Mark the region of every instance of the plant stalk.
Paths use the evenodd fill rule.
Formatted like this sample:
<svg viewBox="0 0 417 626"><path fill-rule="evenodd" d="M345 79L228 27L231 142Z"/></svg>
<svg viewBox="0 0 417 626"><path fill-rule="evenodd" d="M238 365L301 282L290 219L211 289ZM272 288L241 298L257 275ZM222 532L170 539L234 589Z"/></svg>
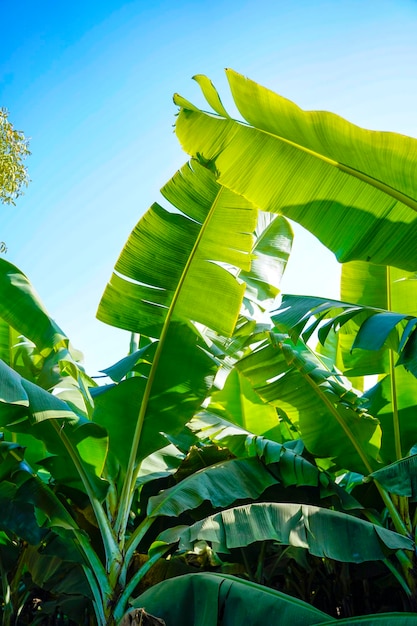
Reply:
<svg viewBox="0 0 417 626"><path fill-rule="evenodd" d="M389 361L390 375L391 399L393 418L394 445L395 447L395 457L398 462L403 458L401 442L397 388L396 381L395 363L393 350L389 347ZM399 510L400 514L410 534L412 529L409 511L409 503L407 497L403 496L399 496ZM387 310L392 312L392 291L391 268L387 265L386 273Z"/></svg>
<svg viewBox="0 0 417 626"><path fill-rule="evenodd" d="M77 451L68 439L62 427L53 420L51 420L52 424L65 446L71 459L74 464L81 479L88 496L91 505L95 515L102 538L106 556L106 567L108 571L111 565L115 560L122 562L122 557L114 537L109 521L101 504L95 494L94 489L86 472Z"/></svg>

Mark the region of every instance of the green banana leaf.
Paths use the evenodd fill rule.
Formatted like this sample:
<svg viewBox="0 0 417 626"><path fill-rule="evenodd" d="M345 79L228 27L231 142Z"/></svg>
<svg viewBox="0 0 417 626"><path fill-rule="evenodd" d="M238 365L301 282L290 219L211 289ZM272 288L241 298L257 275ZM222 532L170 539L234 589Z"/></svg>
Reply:
<svg viewBox="0 0 417 626"><path fill-rule="evenodd" d="M387 347L397 350L400 355L399 363L402 359L402 355L407 356L410 371L413 371L411 362L408 358L409 347L413 348L410 335L415 327L414 320L417 314L416 300L417 296L417 283L415 274L394 267L384 266L376 266L370 263L358 262L352 262L343 265L341 275L341 300L378 308L383 310L407 314L410 320L404 330L401 324L397 328L402 340L397 344L395 332L388 336L387 344L379 350L370 352L367 346L369 335L362 334L361 340L364 349L360 348L357 341L354 351L350 351L359 329L354 321L344 326L342 330L344 344L347 348L343 353L343 358L349 366L351 357L353 362L352 367L360 368L360 375L366 375L370 373L389 373L391 366Z"/></svg>
<svg viewBox="0 0 417 626"><path fill-rule="evenodd" d="M164 619L167 624L180 624L184 626L216 626L220 623L224 626L240 626L248 622L248 615L252 626L263 626L267 624L296 624L307 626L331 620L329 616L300 600L286 595L276 590L230 576L204 572L197 574L189 574L164 581L154 586L132 602L134 607L144 607L148 613Z"/></svg>
<svg viewBox="0 0 417 626"><path fill-rule="evenodd" d="M254 435L208 411L202 411L187 426L202 440L209 440L217 445L225 447L238 458L257 457L267 464L274 463L274 473L284 487L295 486L320 486L320 499L335 495L345 511L362 509L363 507L357 500L350 495L349 489L335 481L327 472L319 471L318 467L303 456L304 445L301 439L289 440L282 444L261 436ZM357 475L361 484L363 476Z"/></svg>
<svg viewBox="0 0 417 626"><path fill-rule="evenodd" d="M212 442L229 450L238 458L257 457L267 464L276 464L274 470L280 481L285 487L293 485L304 485L317 486L320 481L318 468L301 455L304 448L301 440L288 442L284 445L262 436L255 435L217 416L205 411L198 414L188 425L190 429L202 439L208 439Z"/></svg>
<svg viewBox="0 0 417 626"><path fill-rule="evenodd" d="M352 262L344 266L342 274L342 295L350 299L350 303L324 299L293 296L284 297L281 307L272 318L278 329L287 331L296 340L301 333L306 342L315 330L324 347L319 351L329 357L333 351L332 361L346 375L350 377L374 374L387 374L363 395L369 412L380 421L382 434L381 453L382 460L389 463L400 459L395 444L396 439L394 423L398 422L402 456L406 456L416 441L414 410L417 400L416 364L417 358L415 303L417 294L417 283L412 275L396 268L379 267L361 262ZM394 412L392 393L393 386L396 392ZM380 308L384 306L397 309L400 313ZM400 355L394 359L392 351ZM355 386L359 379L351 379ZM364 388L363 380L357 386Z"/></svg>
<svg viewBox="0 0 417 626"><path fill-rule="evenodd" d="M408 348L407 357L403 357L404 365L412 364L416 357L416 346L411 343L414 333L409 337L417 325L417 318L411 315L378 309L369 306L314 297L289 295L283 297L281 306L273 316L274 323L280 332L288 332L295 342L301 334L306 342L317 329L320 342L325 346L330 332L333 330L342 340L335 362L347 376L356 376L377 374L389 372L389 358L388 349L394 349L402 356L405 349ZM364 357L364 349L373 353ZM356 349L360 349L360 355L356 354ZM328 355L325 349L322 353Z"/></svg>
<svg viewBox="0 0 417 626"><path fill-rule="evenodd" d="M205 501L210 502L212 507L217 508L229 506L239 500L258 498L267 488L277 484L279 480L268 467L256 458L249 459L235 459L227 460L198 471L173 486L150 498L148 503L147 514L150 519L159 516L177 517L182 513L195 509Z"/></svg>
<svg viewBox="0 0 417 626"><path fill-rule="evenodd" d="M96 392L97 409L94 418L109 430L111 455L121 464L120 482L121 494L116 525L127 525L129 510L127 504L133 497L141 460L167 444L167 439L180 432L207 396L219 363L210 353L209 348L193 322L198 322L225 336L232 335L239 315L246 287L238 277L239 271L250 271L258 216L257 209L241 197L220 186L211 172L196 160L191 160L160 190L173 207L170 212L155 203L137 224L120 255L113 274L100 302L97 315L103 321L157 340L155 351L133 379L122 380L118 387ZM139 540L141 530L137 531L132 542ZM114 415L122 416L119 422Z"/></svg>
<svg viewBox="0 0 417 626"><path fill-rule="evenodd" d="M197 541L209 541L216 553L227 554L233 549L243 547L258 541L273 540L285 545L290 545L307 549L312 555L330 558L343 562L358 563L368 561L385 559L389 552L401 549L408 550L412 549L413 541L404 536L348 514L311 505L288 503L253 503L221 511L190 526L173 528L162 532L157 541L170 544L179 541L179 550L191 550Z"/></svg>
<svg viewBox="0 0 417 626"><path fill-rule="evenodd" d="M100 478L107 453L107 433L101 426L74 412L65 401L23 378L16 372L0 361L0 426L10 433L21 433L24 440L30 444L29 436L41 441L50 455L57 455L50 457L49 468L53 470L52 461L57 458L57 468L64 467L64 476L73 467L74 459L76 459L78 478L82 474L85 480L94 484L100 497L104 497L108 485ZM44 450L43 446L36 446L36 452ZM60 471L56 477L60 478Z"/></svg>
<svg viewBox="0 0 417 626"><path fill-rule="evenodd" d="M231 335L237 320L245 289L223 265L245 270L250 270L254 231L257 220L257 210L243 198L218 185L213 174L194 159L182 168L161 191L178 211L169 212L155 203L146 213L132 232L115 266L115 272L102 297L97 315L100 320L127 330L158 338L172 316L179 320L199 322L225 335Z"/></svg>
<svg viewBox="0 0 417 626"><path fill-rule="evenodd" d="M254 389L262 399L276 407L297 430L307 449L316 456L333 460L339 468L366 474L370 473L376 468L380 444L381 432L378 421L367 412L364 401L353 392L342 385L340 381L308 347L300 341L296 346L285 336L271 335L271 340L260 345L253 353L239 361L236 367L250 382Z"/></svg>
<svg viewBox="0 0 417 626"><path fill-rule="evenodd" d="M46 534L48 528L74 530L78 528L75 522L52 490L47 487L26 462L24 448L17 443L0 441L0 528L6 531L14 533L33 545L39 544Z"/></svg>
<svg viewBox="0 0 417 626"><path fill-rule="evenodd" d="M283 217L259 211L257 225L255 231L255 244L252 250L252 259L250 271L244 270L239 271L239 278L245 281L246 285L245 299L251 303L255 303L263 311L272 309L276 299L280 291L279 286L288 261L291 250L293 238L293 233L290 223Z"/></svg>
<svg viewBox="0 0 417 626"><path fill-rule="evenodd" d="M331 113L303 111L293 103L228 68L226 72L234 101L245 122L240 122L224 116L224 112L217 108L217 115L203 112L180 96L174 95L174 102L181 107L176 123L176 133L184 149L191 155L199 155L216 173L220 184L244 196L262 210L279 213L300 223L335 253L339 261L363 260L377 264L392 265L413 271L417 268L417 250L413 244L417 234L417 140L393 133L364 130ZM209 104L215 103L213 97L207 98L206 84L199 80Z"/></svg>
<svg viewBox="0 0 417 626"><path fill-rule="evenodd" d="M0 318L10 326L35 343L42 354L47 354L55 347L63 342L68 342L68 338L54 321L48 315L33 287L26 276L15 266L0 257ZM4 338L5 332L3 327L1 335ZM5 353L1 350L0 357ZM4 339L1 344L4 345Z"/></svg>
<svg viewBox="0 0 417 626"><path fill-rule="evenodd" d="M417 454L397 461L371 474L370 478L377 480L387 491L401 496L405 496L412 501L417 501Z"/></svg>

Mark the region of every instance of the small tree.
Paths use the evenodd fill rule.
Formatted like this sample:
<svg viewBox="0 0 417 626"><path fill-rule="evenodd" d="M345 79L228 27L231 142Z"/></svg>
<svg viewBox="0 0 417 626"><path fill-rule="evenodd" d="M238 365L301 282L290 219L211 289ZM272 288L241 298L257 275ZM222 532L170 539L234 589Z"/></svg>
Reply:
<svg viewBox="0 0 417 626"><path fill-rule="evenodd" d="M28 147L28 141L22 132L14 129L13 125L8 118L8 111L4 108L0 108L0 201L9 204L15 204L15 199L22 194L22 188L28 184L28 172L23 162L30 153Z"/></svg>

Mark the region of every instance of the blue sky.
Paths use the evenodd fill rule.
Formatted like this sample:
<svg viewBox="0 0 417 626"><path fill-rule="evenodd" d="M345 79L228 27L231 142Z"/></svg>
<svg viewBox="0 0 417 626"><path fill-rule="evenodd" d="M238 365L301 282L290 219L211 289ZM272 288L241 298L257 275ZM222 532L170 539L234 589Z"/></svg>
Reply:
<svg viewBox="0 0 417 626"><path fill-rule="evenodd" d="M175 91L202 105L197 86L190 79L195 73L207 74L217 86L227 108L232 109L223 69L228 66L307 108L331 110L362 126L417 136L417 0L299 0L213 1L206 3L180 0L168 1L74 0L70 3L47 0L0 0L2 35L0 42L0 106L8 107L12 123L29 137L32 155L27 163L32 183L15 207L1 206L0 240L7 241L7 259L21 268L32 281L50 313L85 355L87 370L92 373L122 357L128 348L128 335L94 320L97 305L118 255L132 227L152 202L159 199L158 190L186 160L173 132L176 109L171 100ZM329 252L297 228L294 249L282 289L287 292L337 296L338 266Z"/></svg>

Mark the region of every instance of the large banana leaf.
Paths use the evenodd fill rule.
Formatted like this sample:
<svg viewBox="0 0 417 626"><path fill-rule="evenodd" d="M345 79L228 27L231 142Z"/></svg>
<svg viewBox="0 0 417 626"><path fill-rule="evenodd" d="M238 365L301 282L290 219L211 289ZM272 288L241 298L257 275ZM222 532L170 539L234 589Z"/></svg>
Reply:
<svg viewBox="0 0 417 626"><path fill-rule="evenodd" d="M116 263L115 270L99 305L98 317L103 321L158 340L155 352L137 382L136 396L131 400L137 405L124 430L132 435L127 440L124 455L127 459L117 519L117 533L122 534L127 523L140 460L164 445L160 433L171 434L187 422L206 395L211 384L214 361L205 350L194 322L206 325L224 335L231 335L237 321L246 285L236 277L240 270L250 270L258 210L243 198L217 184L214 174L194 160L186 165L162 188L162 193L175 207L171 212L154 203L132 232ZM112 449L121 441L114 429L110 436ZM120 384L122 395L127 393L127 380ZM111 418L107 419L103 410L101 416L109 427Z"/></svg>
<svg viewBox="0 0 417 626"><path fill-rule="evenodd" d="M342 273L342 296L349 302L335 301L301 296L285 296L280 308L272 318L279 329L287 332L296 340L301 333L306 341L317 329L319 338L324 347L320 351L329 356L339 369L348 376L363 376L371 374L386 374L365 396L369 401L368 410L381 421L382 437L381 457L386 462L392 462L407 454L416 441L414 410L417 400L416 366L417 362L417 320L415 316L417 291L417 283L413 275L398 269L357 262L345 264ZM364 382L355 378L354 383L363 388ZM408 369L413 375L403 369Z"/></svg>
<svg viewBox="0 0 417 626"><path fill-rule="evenodd" d="M193 510L206 500L215 508L226 507L239 500L254 499L258 498L267 488L277 484L279 480L273 473L273 467L266 466L256 458L249 459L234 459L222 462L199 471L186 478L172 487L149 499L147 514L151 519L160 516L178 517L181 513Z"/></svg>
<svg viewBox="0 0 417 626"><path fill-rule="evenodd" d="M157 539L169 543L179 541L179 550L191 550L195 542L202 540L210 542L216 552L226 554L233 549L246 546L258 541L273 540L285 545L291 545L307 549L314 556L331 558L343 562L359 563L368 561L385 559L389 551L402 549L411 550L414 541L402 535L344 513L310 505L287 503L255 503L224 510L200 521L189 527L178 527L162 532Z"/></svg>
<svg viewBox="0 0 417 626"><path fill-rule="evenodd" d="M364 507L342 487L331 478L329 474L318 470L317 466L303 456L304 445L301 439L292 439L282 444L262 436L255 435L207 411L201 411L187 426L201 439L210 441L229 450L238 458L257 457L268 465L274 463L274 472L284 487L293 486L320 486L320 497L326 497L335 494L340 501L344 510L358 510Z"/></svg>
<svg viewBox="0 0 417 626"><path fill-rule="evenodd" d="M227 118L223 109L217 106L213 87L207 79L197 78L209 104L215 107L216 115L205 113L177 94L174 99L181 108L176 124L176 133L185 150L192 155L200 155L216 170L219 183L242 195L261 209L280 213L300 223L314 234L344 262L358 259L379 264L394 265L412 271L417 268L417 250L413 244L417 235L417 140L397 134L364 130L331 113L303 111L293 103L229 69L226 73L235 103L246 123Z"/></svg>
<svg viewBox="0 0 417 626"><path fill-rule="evenodd" d="M105 291L98 310L98 318L110 324L149 336L158 338L171 317L185 321L192 320L204 324L225 335L231 335L236 322L245 289L222 264L242 270L250 270L253 235L257 219L257 211L248 201L217 184L214 175L195 160L183 167L161 191L178 211L169 212L155 203L148 211L133 230L116 264L114 273Z"/></svg>
<svg viewBox="0 0 417 626"><path fill-rule="evenodd" d="M184 626L218 626L240 626L248 622L253 626L263 626L267 624L290 624L307 626L331 620L331 617L300 600L286 595L279 591L231 576L204 572L196 575L190 574L164 581L151 588L133 602L134 607L143 607L150 613L165 619L167 624L180 624Z"/></svg>
<svg viewBox="0 0 417 626"><path fill-rule="evenodd" d="M306 296L289 296L283 296L282 305L273 317L274 322L279 331L288 332L295 341L301 333L306 341L318 328L318 338L324 345L331 330L339 332L343 338L347 337L341 346L343 350L336 362L347 375L356 376L389 372L389 358L388 349L393 349L399 353L401 361L410 369L414 371L417 357L417 349L415 343L417 318L411 315L378 309L370 306ZM367 358L363 356L363 350L374 351ZM360 349L360 355L356 357L355 349Z"/></svg>
<svg viewBox="0 0 417 626"><path fill-rule="evenodd" d="M296 428L308 450L317 457L332 458L338 467L367 474L376 468L381 434L378 422L366 410L363 402L354 393L343 386L331 370L300 341L296 346L282 335L258 347L254 352L237 363L237 368L251 383L256 392L266 401L277 407Z"/></svg>

